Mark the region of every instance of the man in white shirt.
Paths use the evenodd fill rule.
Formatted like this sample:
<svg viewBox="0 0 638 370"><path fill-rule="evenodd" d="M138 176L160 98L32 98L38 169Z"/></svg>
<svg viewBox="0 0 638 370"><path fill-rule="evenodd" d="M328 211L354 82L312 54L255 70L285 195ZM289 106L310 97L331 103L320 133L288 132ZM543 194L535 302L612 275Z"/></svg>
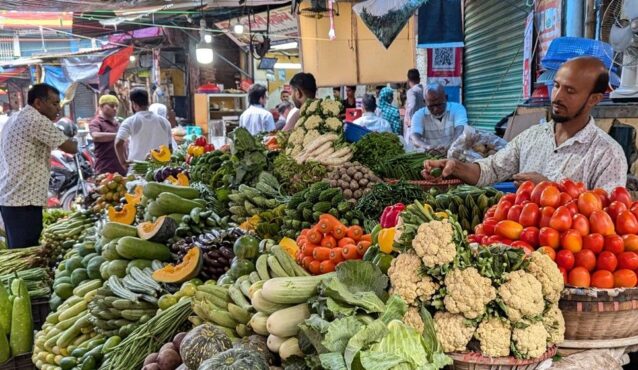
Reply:
<svg viewBox="0 0 638 370"><path fill-rule="evenodd" d="M124 168L128 168L127 162L138 160L145 160L152 149L158 149L162 144L168 147L172 150L171 140L172 142L171 126L168 120L150 111L149 110L149 99L148 94L144 89L137 88L130 91L130 96L131 106L135 114L123 121L118 130L114 144L118 160ZM128 156L126 155L127 149L127 139L128 141Z"/></svg>
<svg viewBox="0 0 638 370"><path fill-rule="evenodd" d="M250 106L241 114L239 121L239 126L247 129L253 136L263 132L270 132L275 130L275 124L273 115L269 111L264 108L267 98L266 96L267 90L265 86L258 84L253 84L249 89L248 96Z"/></svg>
<svg viewBox="0 0 638 370"><path fill-rule="evenodd" d="M426 151L431 151L446 152L453 142L463 131L464 127L468 122L466 110L461 104L447 101L447 96L443 86L439 84L432 84L427 86L424 94L426 106L417 111L413 116L411 120L412 132L411 137L411 141L414 146Z"/></svg>
<svg viewBox="0 0 638 370"><path fill-rule="evenodd" d="M533 126L520 134L503 149L492 156L474 163L464 163L454 160L427 161L423 164L427 173L434 168L442 168L442 176L454 176L467 183L483 186L514 178L515 182L530 181L537 183L547 180L558 182L566 178L584 182L588 189L602 188L609 192L618 186L626 186L628 165L623 151L620 145L604 131L597 127L590 113L593 107L603 99L603 95L608 87L609 76L607 69L601 61L593 57L581 57L566 61L556 73L552 95L552 121Z"/></svg>
<svg viewBox="0 0 638 370"><path fill-rule="evenodd" d="M411 122L412 116L420 109L424 107L423 92L423 88L421 84L420 74L417 69L410 69L407 74L408 84L409 89L406 93L406 98L404 118L403 136L406 142L410 142Z"/></svg>
<svg viewBox="0 0 638 370"><path fill-rule="evenodd" d="M363 98L362 102L364 110L363 116L357 119L352 123L354 123L375 132L392 132L391 126L389 122L381 117L377 116L375 112L377 108L376 100L374 96L369 94L365 94Z"/></svg>

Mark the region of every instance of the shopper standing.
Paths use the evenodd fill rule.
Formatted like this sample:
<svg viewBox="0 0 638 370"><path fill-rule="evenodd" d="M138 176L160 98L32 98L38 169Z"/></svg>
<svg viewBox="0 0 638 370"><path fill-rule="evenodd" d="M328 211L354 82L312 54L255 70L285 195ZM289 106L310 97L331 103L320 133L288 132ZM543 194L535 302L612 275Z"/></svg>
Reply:
<svg viewBox="0 0 638 370"><path fill-rule="evenodd" d="M90 132L94 145L94 150L96 159L95 166L95 174L110 173L118 173L122 175L126 175L126 169L122 167L117 157L114 144L119 127L115 117L117 113L119 102L116 96L108 94L99 98L99 111L95 118L90 122L89 127Z"/></svg>
<svg viewBox="0 0 638 370"><path fill-rule="evenodd" d="M263 132L270 132L275 130L275 124L273 114L264 108L267 100L267 89L265 86L258 84L254 84L249 88L248 97L250 106L241 115L239 119L239 127L242 127L248 130L253 136Z"/></svg>
<svg viewBox="0 0 638 370"><path fill-rule="evenodd" d="M364 114L353 122L353 123L361 126L366 128L371 131L376 132L392 132L391 126L389 122L376 114L377 107L376 100L374 96L370 94L365 94L362 100L362 104L364 109Z"/></svg>
<svg viewBox="0 0 638 370"><path fill-rule="evenodd" d="M285 126L283 130L286 131L291 131L295 126L299 118L300 114L299 110L306 101L310 99L315 99L317 90L316 80L312 74L300 72L298 73L291 79L290 84L292 88L292 99L297 109L290 112Z"/></svg>
<svg viewBox="0 0 638 370"><path fill-rule="evenodd" d="M384 87L379 91L378 106L379 115L389 123L391 127L393 133L401 136L403 132L403 124L401 120L400 115L399 109L392 104L394 97L394 90L389 87Z"/></svg>
<svg viewBox="0 0 638 370"><path fill-rule="evenodd" d="M0 135L0 173L4 175L0 177L0 212L4 221L9 248L20 248L38 245L42 227L42 209L47 203L47 192L50 174L50 152L57 148L71 154L77 153L77 143L72 139L65 136L53 123L61 112L59 91L48 84L36 84L28 91L27 106L10 117Z"/></svg>
<svg viewBox="0 0 638 370"><path fill-rule="evenodd" d="M420 109L424 107L424 99L423 88L420 82L420 72L416 69L410 69L407 74L408 84L409 89L406 94L406 100L404 118L404 122L403 135L406 143L410 143L411 129L411 124L412 116Z"/></svg>

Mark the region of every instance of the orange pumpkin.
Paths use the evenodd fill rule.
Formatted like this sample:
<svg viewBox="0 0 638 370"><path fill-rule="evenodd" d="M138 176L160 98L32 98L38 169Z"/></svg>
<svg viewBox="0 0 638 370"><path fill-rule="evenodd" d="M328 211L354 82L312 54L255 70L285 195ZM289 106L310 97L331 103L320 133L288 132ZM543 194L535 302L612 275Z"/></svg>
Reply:
<svg viewBox="0 0 638 370"><path fill-rule="evenodd" d="M114 222L118 222L123 224L130 225L134 223L136 216L136 209L135 205L130 204L126 204L122 207L122 211L117 211L112 205L108 209L108 220Z"/></svg>
<svg viewBox="0 0 638 370"><path fill-rule="evenodd" d="M136 186L133 194L127 193L125 195L125 199L127 204L131 204L134 206L136 206L140 204L142 199L143 193L143 187L139 185L137 186Z"/></svg>
<svg viewBox="0 0 638 370"><path fill-rule="evenodd" d="M159 149L160 150L152 149L151 152L151 158L155 161L161 163L166 163L170 162L171 157L171 153L168 147L164 145L161 145Z"/></svg>
<svg viewBox="0 0 638 370"><path fill-rule="evenodd" d="M181 283L196 277L202 268L203 262L201 251L198 247L193 247L187 252L182 261L182 262L176 265L171 264L167 265L161 269L155 271L152 275L153 279L159 282L168 283Z"/></svg>

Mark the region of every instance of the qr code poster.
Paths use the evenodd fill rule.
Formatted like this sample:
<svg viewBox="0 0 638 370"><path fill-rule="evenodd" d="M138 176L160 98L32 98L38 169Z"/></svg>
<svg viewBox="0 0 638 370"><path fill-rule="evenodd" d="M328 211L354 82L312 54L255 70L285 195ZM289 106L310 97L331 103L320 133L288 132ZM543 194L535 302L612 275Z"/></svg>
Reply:
<svg viewBox="0 0 638 370"><path fill-rule="evenodd" d="M443 47L444 48L427 48L427 62L428 66L427 75L429 77L461 77L462 73L462 56L463 48L461 47L456 48L452 47L447 48Z"/></svg>

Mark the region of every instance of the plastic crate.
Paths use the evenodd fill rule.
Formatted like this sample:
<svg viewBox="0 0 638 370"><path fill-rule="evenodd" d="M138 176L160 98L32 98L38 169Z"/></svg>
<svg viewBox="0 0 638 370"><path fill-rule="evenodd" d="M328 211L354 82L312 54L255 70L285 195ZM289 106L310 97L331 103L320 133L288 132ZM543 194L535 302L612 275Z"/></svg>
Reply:
<svg viewBox="0 0 638 370"><path fill-rule="evenodd" d="M344 131L345 140L349 143L353 143L359 141L362 137L373 131L368 130L368 129L356 124L348 122L345 122L345 126Z"/></svg>
<svg viewBox="0 0 638 370"><path fill-rule="evenodd" d="M517 189L513 182L500 182L502 183L497 183L491 186L494 188L504 193L515 193Z"/></svg>
<svg viewBox="0 0 638 370"><path fill-rule="evenodd" d="M32 360L32 353L28 353L21 355L17 356L10 359L6 362L0 364L0 370L32 370L37 369L34 364Z"/></svg>
<svg viewBox="0 0 638 370"><path fill-rule="evenodd" d="M47 317L50 312L49 299L47 298L39 298L31 300L31 304L33 321L34 326L34 330L40 330L42 326L45 322Z"/></svg>

